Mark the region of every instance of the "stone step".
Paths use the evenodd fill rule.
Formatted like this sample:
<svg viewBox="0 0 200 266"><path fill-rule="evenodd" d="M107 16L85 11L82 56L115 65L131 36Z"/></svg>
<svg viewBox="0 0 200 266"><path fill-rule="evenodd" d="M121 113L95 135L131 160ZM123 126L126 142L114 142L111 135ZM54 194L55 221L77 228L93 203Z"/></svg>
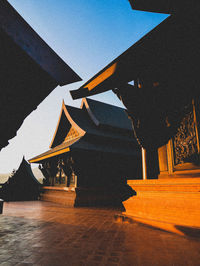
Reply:
<svg viewBox="0 0 200 266"><path fill-rule="evenodd" d="M158 225L158 227L171 231L177 231L177 229L185 226L200 229L200 184L199 179L197 180L178 180L143 180L143 182L130 181L129 184L136 192L136 196L133 196L123 203L126 210L124 213L127 217L131 217L138 221L143 221L148 224L164 223L162 225Z"/></svg>

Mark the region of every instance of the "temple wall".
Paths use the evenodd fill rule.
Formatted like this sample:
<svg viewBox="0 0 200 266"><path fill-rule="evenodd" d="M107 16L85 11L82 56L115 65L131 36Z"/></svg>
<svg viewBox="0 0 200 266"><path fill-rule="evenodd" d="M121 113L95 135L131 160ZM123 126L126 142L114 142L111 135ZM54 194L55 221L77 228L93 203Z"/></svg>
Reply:
<svg viewBox="0 0 200 266"><path fill-rule="evenodd" d="M65 190L64 188L54 187L43 187L43 192L41 195L41 200L46 201L52 202L64 205L65 206L73 207L74 205L75 200L76 196L75 192L72 190Z"/></svg>
<svg viewBox="0 0 200 266"><path fill-rule="evenodd" d="M195 108L194 101L187 109L185 115L182 120L179 127L178 126L177 132L172 139L171 138L168 144L163 146L158 149L159 167L160 173L159 178L165 177L172 174L176 175L181 171L193 170L200 169L199 154L199 127L198 118L196 113L199 113L199 108Z"/></svg>
<svg viewBox="0 0 200 266"><path fill-rule="evenodd" d="M111 207L117 207L122 208L122 202L120 199L119 195L119 191L111 190L113 189L108 189L107 187L101 188L72 188L50 187L43 187L43 192L41 195L41 200L46 201L57 203L65 206L76 207L100 207L104 206Z"/></svg>

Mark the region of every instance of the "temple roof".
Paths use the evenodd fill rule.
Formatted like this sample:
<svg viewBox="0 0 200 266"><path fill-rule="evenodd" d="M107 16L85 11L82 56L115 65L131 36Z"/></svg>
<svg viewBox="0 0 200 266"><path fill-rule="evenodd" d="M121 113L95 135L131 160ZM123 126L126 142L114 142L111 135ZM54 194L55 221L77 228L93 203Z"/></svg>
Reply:
<svg viewBox="0 0 200 266"><path fill-rule="evenodd" d="M58 145L59 145L65 140L66 134L72 126L78 131L80 136L87 134L85 133L100 136L115 138L124 139L132 137L132 128L131 123L126 114L125 109L115 106L108 104L103 103L98 101L86 98L82 100L81 108L74 107L65 105L63 101L58 123L51 143L49 148L53 148Z"/></svg>
<svg viewBox="0 0 200 266"><path fill-rule="evenodd" d="M30 163L39 163L47 159L72 151L80 150L85 151L94 151L108 153L119 154L133 156L137 157L138 155L138 149L136 149L136 144L134 141L124 142L118 143L120 142L114 141L108 141L108 139L102 140L101 138L97 138L92 140L88 138L78 138L74 140L64 142L61 144L41 154L30 159L29 160Z"/></svg>
<svg viewBox="0 0 200 266"><path fill-rule="evenodd" d="M5 182L0 182L0 184L6 183L8 180L12 179L12 182L14 179L17 183L18 181L22 183L25 181L29 182L31 180L33 182L39 185L40 185L39 181L37 180L32 171L30 164L26 161L24 157L23 158L20 164L18 169L13 173L12 173L4 180L0 180ZM28 178L29 180L27 180Z"/></svg>
<svg viewBox="0 0 200 266"><path fill-rule="evenodd" d="M0 0L0 60L2 63L0 73L1 77L0 96L0 119L1 123L0 140L0 149L8 144L8 140L14 137L17 131L25 119L58 85L64 85L81 80L79 76L56 54L26 22L6 0Z"/></svg>
<svg viewBox="0 0 200 266"><path fill-rule="evenodd" d="M156 27L110 63L85 83L77 90L70 91L73 99L76 99L93 95L117 88L122 86L133 80L137 81L138 78L142 78L142 76L148 77L157 81L160 79L167 83L176 84L177 80L181 85L183 90L188 89L188 84L197 80L199 76L199 63L200 55L199 44L200 40L199 35L199 16L193 16L191 20L185 18L181 16L177 16L173 15L168 17ZM178 86L174 85L175 90ZM197 86L195 83L192 87Z"/></svg>
<svg viewBox="0 0 200 266"><path fill-rule="evenodd" d="M23 158L18 170L12 172L12 173L7 182L5 182L0 190L0 197L6 201L20 201L33 200L37 200L39 196L41 184L40 183L35 177L32 171L30 164Z"/></svg>
<svg viewBox="0 0 200 266"><path fill-rule="evenodd" d="M75 150L84 150L91 151L108 152L136 156L138 153L138 146L134 138L132 130L131 122L125 113L125 109L90 99L83 99L82 101L81 108L77 108L65 105L63 101L59 120L50 146L50 150L35 157L29 160L29 162L40 162L49 158L68 152ZM74 136L69 136L72 129Z"/></svg>
<svg viewBox="0 0 200 266"><path fill-rule="evenodd" d="M70 151L69 147L78 140L79 140L78 137L77 139L69 141L64 142L61 144L43 153L39 155L34 157L35 158L29 159L29 161L30 163L39 161L56 156L60 154L62 154Z"/></svg>
<svg viewBox="0 0 200 266"><path fill-rule="evenodd" d="M76 149L80 150L80 149L84 150L93 151L98 151L106 153L120 154L124 155L128 155L137 157L139 153L137 147L138 149L138 147L135 141L122 141L120 142L119 140L113 141L115 140L110 141L107 139L102 140L101 138L96 138L91 140L90 138L82 138L80 141L75 143L72 147L72 149Z"/></svg>
<svg viewBox="0 0 200 266"><path fill-rule="evenodd" d="M111 127L124 129L131 130L132 132L132 127L129 119L128 119L124 109L119 107L97 101L92 100L88 98L87 101L87 103L91 111L91 112L98 122L100 124L105 126L109 126Z"/></svg>

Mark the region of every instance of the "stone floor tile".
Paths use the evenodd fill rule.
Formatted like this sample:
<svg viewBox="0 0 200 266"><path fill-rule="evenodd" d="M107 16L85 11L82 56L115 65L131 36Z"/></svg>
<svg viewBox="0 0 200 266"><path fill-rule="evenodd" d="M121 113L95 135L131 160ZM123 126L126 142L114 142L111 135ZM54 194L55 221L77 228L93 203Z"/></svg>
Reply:
<svg viewBox="0 0 200 266"><path fill-rule="evenodd" d="M200 266L200 240L168 233L163 231L154 229L135 222L131 223L123 222L119 222L115 217L119 212L114 210L89 208L72 208L60 206L52 203L42 202L21 202L5 203L3 215L0 216L0 265L15 266L31 265L38 266L93 266L97 265L102 266L164 266Z"/></svg>

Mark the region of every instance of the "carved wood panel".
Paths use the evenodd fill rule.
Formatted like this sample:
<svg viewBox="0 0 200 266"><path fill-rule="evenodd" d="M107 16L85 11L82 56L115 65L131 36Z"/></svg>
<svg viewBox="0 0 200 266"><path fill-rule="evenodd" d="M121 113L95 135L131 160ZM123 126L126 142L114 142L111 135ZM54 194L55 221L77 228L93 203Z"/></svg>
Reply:
<svg viewBox="0 0 200 266"><path fill-rule="evenodd" d="M194 118L193 106L192 104L187 107L185 111L185 115L181 122L176 134L173 139L174 157L174 165L182 164L188 162L195 162L197 159L198 150L197 143L196 128L196 124Z"/></svg>

